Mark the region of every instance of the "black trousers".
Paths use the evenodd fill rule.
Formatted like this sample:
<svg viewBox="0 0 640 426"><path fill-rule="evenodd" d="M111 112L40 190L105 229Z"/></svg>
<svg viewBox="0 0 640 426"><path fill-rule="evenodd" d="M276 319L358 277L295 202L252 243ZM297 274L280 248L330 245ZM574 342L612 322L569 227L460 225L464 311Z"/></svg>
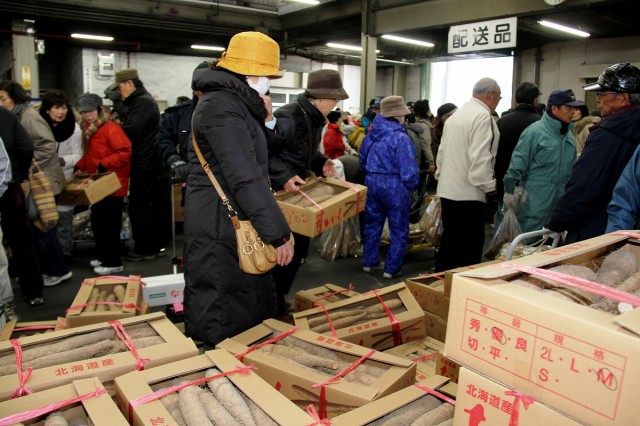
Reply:
<svg viewBox="0 0 640 426"><path fill-rule="evenodd" d="M302 258L307 258L310 244L310 238L296 233L293 233L295 241L294 250L294 255L292 260L287 266L280 266L278 265L271 271L276 284L277 296L277 315L280 316L286 313L285 301L285 297L288 293L292 285L301 263Z"/></svg>
<svg viewBox="0 0 640 426"><path fill-rule="evenodd" d="M103 266L107 267L122 266L120 254L120 234L122 226L123 206L123 197L110 196L91 206L91 224L96 245L97 255L97 259L101 261Z"/></svg>
<svg viewBox="0 0 640 426"><path fill-rule="evenodd" d="M28 216L24 194L18 182L12 182L0 200L1 224L4 235L13 254L11 261L15 267L23 296L29 299L43 296L43 280L38 255L35 237L35 231L31 221Z"/></svg>
<svg viewBox="0 0 640 426"><path fill-rule="evenodd" d="M441 198L443 232L439 249L437 254L435 271L440 272L459 267L480 263L482 259L482 254L484 243L485 202L475 201L455 201Z"/></svg>
<svg viewBox="0 0 640 426"><path fill-rule="evenodd" d="M140 170L134 171L132 166L130 178L129 213L132 231L132 236L135 242L133 252L138 254L145 255L155 254L166 243L165 226L163 229L163 213L166 207L163 203L163 191L168 189L168 185L163 185L160 178L160 169L153 171Z"/></svg>

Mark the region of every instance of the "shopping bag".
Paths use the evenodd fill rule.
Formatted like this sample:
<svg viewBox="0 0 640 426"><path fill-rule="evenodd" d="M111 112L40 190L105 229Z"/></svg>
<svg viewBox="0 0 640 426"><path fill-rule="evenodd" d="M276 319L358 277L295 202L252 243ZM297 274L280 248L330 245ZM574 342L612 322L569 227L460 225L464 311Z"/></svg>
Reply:
<svg viewBox="0 0 640 426"><path fill-rule="evenodd" d="M517 216L514 208L510 206L505 213L503 219L495 233L484 256L492 260L496 258L505 244L510 243L519 235L523 232L518 222Z"/></svg>
<svg viewBox="0 0 640 426"><path fill-rule="evenodd" d="M35 226L42 231L46 232L56 227L59 216L54 195L49 181L37 162L34 159L30 168L28 177L30 188L30 193L27 199L29 214Z"/></svg>

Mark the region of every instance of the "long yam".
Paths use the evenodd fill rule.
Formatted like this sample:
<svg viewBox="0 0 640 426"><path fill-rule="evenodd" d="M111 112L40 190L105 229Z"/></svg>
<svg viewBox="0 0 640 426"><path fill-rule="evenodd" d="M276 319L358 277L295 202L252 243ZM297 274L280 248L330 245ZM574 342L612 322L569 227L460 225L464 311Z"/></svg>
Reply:
<svg viewBox="0 0 640 426"><path fill-rule="evenodd" d="M443 422L453 418L454 412L454 406L448 403L444 403L431 410L419 417L411 423L411 426L437 426Z"/></svg>
<svg viewBox="0 0 640 426"><path fill-rule="evenodd" d="M209 392L204 392L199 395L200 401L209 419L214 425L239 426L239 424L221 403Z"/></svg>
<svg viewBox="0 0 640 426"><path fill-rule="evenodd" d="M248 426L257 426L246 403L239 392L228 378L223 376L217 379L211 380L207 382L209 388L218 401L222 404L241 425ZM205 373L206 377L214 376L221 373L217 368L211 368Z"/></svg>
<svg viewBox="0 0 640 426"><path fill-rule="evenodd" d="M195 386L189 386L180 390L178 394L179 400L180 410L185 421L188 426L215 426L208 418L207 414L199 399L199 389Z"/></svg>

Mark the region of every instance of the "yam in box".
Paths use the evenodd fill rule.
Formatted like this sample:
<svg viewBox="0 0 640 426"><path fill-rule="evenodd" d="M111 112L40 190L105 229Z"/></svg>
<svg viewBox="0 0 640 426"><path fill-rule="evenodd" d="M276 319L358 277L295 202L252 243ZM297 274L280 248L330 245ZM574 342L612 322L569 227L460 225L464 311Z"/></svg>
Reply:
<svg viewBox="0 0 640 426"><path fill-rule="evenodd" d="M121 319L135 316L146 312L141 300L141 284L140 277L114 278L99 277L91 279L85 279L82 283L78 292L66 314L66 321L69 328L103 322L115 319Z"/></svg>
<svg viewBox="0 0 640 426"><path fill-rule="evenodd" d="M450 384L448 379L440 376L434 376L423 381L368 404L336 417L332 419L332 426L356 426L373 425L380 426L439 425L453 418L455 408L452 403L458 388ZM428 393L433 390L433 394Z"/></svg>
<svg viewBox="0 0 640 426"><path fill-rule="evenodd" d="M405 283L423 310L440 317L446 321L448 316L450 299L444 292L444 273L440 273L422 277L423 276L406 279Z"/></svg>
<svg viewBox="0 0 640 426"><path fill-rule="evenodd" d="M19 422L4 423L8 416L23 415L33 410L46 408L45 412L38 416L31 417L37 413L31 413L28 424L34 426L43 426L46 419L52 413L60 413L68 422L74 419L83 419L90 420L94 426L127 426L128 423L100 381L96 378L88 378L73 381L72 383L45 390L0 403L0 424L11 424ZM77 397L82 397L81 401L70 403L60 407L52 405L67 402ZM20 422L27 424L26 418Z"/></svg>
<svg viewBox="0 0 640 426"><path fill-rule="evenodd" d="M320 400L321 388L313 385L325 383L358 361L367 356L354 370L337 381L326 386L326 409L329 418L367 403L411 385L414 381L415 373L415 363L395 356L378 352L347 342L329 337L274 320L266 320L261 324L245 332L219 343L217 347L227 350L237 356L244 354L243 363L257 367L257 373L267 382L300 407L305 407L312 403L320 413ZM248 350L259 345L263 345L255 350ZM279 336L281 338L275 342L271 340ZM290 353L297 354L290 358Z"/></svg>
<svg viewBox="0 0 640 426"><path fill-rule="evenodd" d="M538 401L544 403L580 420L593 425L622 425L637 424L637 407L640 400L640 357L640 336L629 330L640 331L640 310L621 315L615 315L575 303L551 290L546 292L519 284L529 275L495 265L454 275L445 349L445 355L499 382L531 395ZM510 261L510 265L543 267L547 269L558 264L587 264L613 251L627 251L640 258L638 242L623 235L610 234Z"/></svg>
<svg viewBox="0 0 640 426"><path fill-rule="evenodd" d="M563 426L575 426L583 424L537 401L523 401L522 396L516 397L512 388L507 387L469 369L462 368L460 372L454 420L454 426L466 426L476 424L485 425L506 425L515 424L519 426L538 426L542 425ZM519 405L516 415L515 404Z"/></svg>
<svg viewBox="0 0 640 426"><path fill-rule="evenodd" d="M315 303L324 304L324 305L349 298L360 294L358 292L332 284L328 283L318 287L306 290L301 290L295 293L295 312L298 312L313 308Z"/></svg>
<svg viewBox="0 0 640 426"><path fill-rule="evenodd" d="M121 188L121 184L116 174L112 172L111 173L97 174L92 175L88 174L80 175L75 175L71 180L67 182L66 186L62 193L57 198L57 202L62 205L92 205L112 194Z"/></svg>
<svg viewBox="0 0 640 426"><path fill-rule="evenodd" d="M294 426L311 424L313 420L308 414L296 406L284 396L260 378L255 370L238 371L239 361L225 350L213 350L201 355L143 371L135 371L116 378L115 382L120 408L134 426L178 425L176 417L201 419L203 424L210 424L197 406L184 413L185 402L191 397L187 394L193 390L181 390L183 395L173 392L167 397L132 406L131 402L141 397L145 397L156 391L180 384L184 381L193 381L203 379L209 370L214 367L220 372L210 372L209 375L217 375L221 373L231 373L226 376L232 385L236 392L236 404L231 404L234 391L230 397L218 393L226 390L216 388L215 394L209 391L208 383L214 383L219 387L225 379L217 378L210 382L200 384L200 389L211 395L226 408L218 416L230 413L239 420L245 419L250 425L252 420L258 426L281 425L289 425ZM215 424L231 424L219 418ZM173 404L177 398L179 405L177 413ZM237 400L238 395L243 399Z"/></svg>
<svg viewBox="0 0 640 426"><path fill-rule="evenodd" d="M300 186L299 189L315 202L315 204L298 192L283 192L276 194L277 201L292 231L310 237L315 237L327 229L364 210L366 199L367 187L353 183L346 183L334 178L322 178Z"/></svg>
<svg viewBox="0 0 640 426"><path fill-rule="evenodd" d="M119 321L131 338L136 351L130 351L116 335L114 328L108 322L47 333L17 339L22 355L22 372L29 367L34 369L23 384L28 389L35 392L63 385L82 378L96 377L106 384L118 376L134 370L139 365L149 368L196 355L198 351L192 340L188 338L169 321L162 312L123 319ZM0 402L9 399L12 393L21 386L16 367L16 351L11 341L0 342Z"/></svg>
<svg viewBox="0 0 640 426"><path fill-rule="evenodd" d="M67 328L66 323L64 318L58 316L58 320L48 321L18 322L15 320L9 321L0 332L0 341L4 341L25 336L27 336L44 333Z"/></svg>
<svg viewBox="0 0 640 426"><path fill-rule="evenodd" d="M294 320L296 325L343 340L377 350L383 350L412 340L423 339L426 335L424 315L422 310L404 283L400 283L342 301L333 303L294 314ZM335 331L334 337L326 314L331 318ZM388 311L392 313L397 323L393 324L389 316Z"/></svg>

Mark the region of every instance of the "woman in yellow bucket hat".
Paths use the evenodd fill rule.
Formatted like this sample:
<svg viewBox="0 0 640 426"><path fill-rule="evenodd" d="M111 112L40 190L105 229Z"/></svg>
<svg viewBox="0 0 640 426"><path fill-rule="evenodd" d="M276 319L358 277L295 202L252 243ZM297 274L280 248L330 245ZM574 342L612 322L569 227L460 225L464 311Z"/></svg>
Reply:
<svg viewBox="0 0 640 426"><path fill-rule="evenodd" d="M293 246L289 238L291 231L271 191L268 176L267 130L264 122L272 120L270 100L267 95L270 80L285 75L279 68L279 46L274 40L258 32L244 32L234 35L217 65L194 71L192 89L202 93L193 116L193 133L197 144L231 205L236 210L240 220L250 220L263 241L276 247L279 265L287 265L293 257ZM206 348L212 348L219 342L254 326L275 315L275 285L270 272L262 275L247 275L239 269L235 232L227 210L204 170L191 146L188 153L189 173L187 184L185 212L185 324L187 335L204 342Z"/></svg>

